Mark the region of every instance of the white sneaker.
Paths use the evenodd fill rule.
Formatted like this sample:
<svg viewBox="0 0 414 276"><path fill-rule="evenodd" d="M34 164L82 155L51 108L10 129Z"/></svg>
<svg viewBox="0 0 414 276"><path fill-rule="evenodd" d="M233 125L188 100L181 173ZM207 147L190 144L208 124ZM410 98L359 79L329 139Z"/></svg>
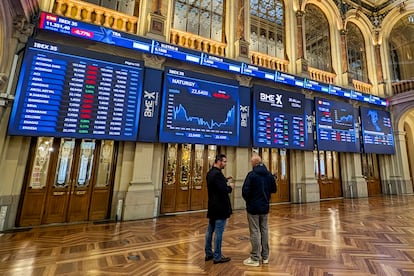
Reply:
<svg viewBox="0 0 414 276"><path fill-rule="evenodd" d="M269 264L269 259L263 259L262 262L264 264Z"/></svg>
<svg viewBox="0 0 414 276"><path fill-rule="evenodd" d="M245 259L243 262L244 265L249 266L253 266L258 267L260 265L259 261L252 260L249 256L249 258Z"/></svg>

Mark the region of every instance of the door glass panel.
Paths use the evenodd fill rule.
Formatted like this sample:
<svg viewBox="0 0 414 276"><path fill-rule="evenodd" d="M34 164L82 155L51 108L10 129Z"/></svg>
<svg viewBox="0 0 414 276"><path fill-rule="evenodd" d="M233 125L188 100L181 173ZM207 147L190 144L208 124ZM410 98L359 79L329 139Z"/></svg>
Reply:
<svg viewBox="0 0 414 276"><path fill-rule="evenodd" d="M182 146L181 159L181 169L180 180L179 184L181 189L183 190L187 190L188 188L190 178L190 174L191 154L191 144L183 144Z"/></svg>
<svg viewBox="0 0 414 276"><path fill-rule="evenodd" d="M203 183L203 178L204 158L204 145L195 145L195 161L193 169L193 177L194 181L193 185L195 189L202 189Z"/></svg>
<svg viewBox="0 0 414 276"><path fill-rule="evenodd" d="M39 137L37 140L35 155L33 166L30 179L29 187L33 189L41 189L46 186L47 177L51 152L53 151L53 138L45 137Z"/></svg>
<svg viewBox="0 0 414 276"><path fill-rule="evenodd" d="M176 176L177 158L177 149L178 145L176 144L168 144L167 155L167 170L165 176L165 180L164 180L166 185L174 185L176 180Z"/></svg>
<svg viewBox="0 0 414 276"><path fill-rule="evenodd" d="M287 178L287 165L286 150L281 148L280 153L281 161L280 159L281 165L281 179L283 179L283 180Z"/></svg>
<svg viewBox="0 0 414 276"><path fill-rule="evenodd" d="M377 179L379 179L379 170L377 156L376 154L370 154L372 158L372 163L373 173L373 177Z"/></svg>
<svg viewBox="0 0 414 276"><path fill-rule="evenodd" d="M332 159L332 153L331 151L327 151L326 154L326 163L327 177L328 179L332 179L333 178L333 174Z"/></svg>
<svg viewBox="0 0 414 276"><path fill-rule="evenodd" d="M268 168L270 167L269 164L269 148L262 148L262 161L264 165Z"/></svg>
<svg viewBox="0 0 414 276"><path fill-rule="evenodd" d="M339 179L340 178L339 173L339 165L338 152L332 152L333 169L334 171L333 170L334 177L335 179Z"/></svg>
<svg viewBox="0 0 414 276"><path fill-rule="evenodd" d="M319 173L319 165L318 158L319 160L318 155L318 151L313 151L314 157L314 172L316 177L318 177Z"/></svg>
<svg viewBox="0 0 414 276"><path fill-rule="evenodd" d="M208 161L209 167L210 169L213 165L215 160L215 157L217 153L217 146L215 145L209 145L208 148Z"/></svg>
<svg viewBox="0 0 414 276"><path fill-rule="evenodd" d="M320 170L320 177L325 177L326 174L325 169L325 158L324 151L320 151L319 154Z"/></svg>
<svg viewBox="0 0 414 276"><path fill-rule="evenodd" d="M75 139L61 139L61 141L57 166L54 184L54 187L64 187L68 186L71 180L70 176L71 174L71 170L73 158L73 154L75 145Z"/></svg>
<svg viewBox="0 0 414 276"><path fill-rule="evenodd" d="M114 141L110 141L104 140L101 145L100 155L98 167L97 172L97 180L95 186L96 187L105 187L110 185L110 183L109 183L112 170L113 157Z"/></svg>
<svg viewBox="0 0 414 276"><path fill-rule="evenodd" d="M278 174L278 150L276 149L271 149L271 165L270 167L271 173L277 176Z"/></svg>
<svg viewBox="0 0 414 276"><path fill-rule="evenodd" d="M76 186L80 187L84 186L88 186L91 176L93 160L94 156L95 142L94 140L87 140L83 139L81 144L79 160L79 164L77 176Z"/></svg>

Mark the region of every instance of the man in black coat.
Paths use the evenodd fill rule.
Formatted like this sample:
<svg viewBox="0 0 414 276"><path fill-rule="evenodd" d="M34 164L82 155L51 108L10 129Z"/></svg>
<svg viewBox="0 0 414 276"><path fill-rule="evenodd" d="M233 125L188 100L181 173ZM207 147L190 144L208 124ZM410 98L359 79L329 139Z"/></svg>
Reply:
<svg viewBox="0 0 414 276"><path fill-rule="evenodd" d="M208 208L207 217L209 220L205 238L205 261L213 260L214 264L227 262L231 260L229 257L224 257L221 252L222 238L226 222L232 213L232 208L229 195L234 188L234 183L228 183L228 181L231 177L226 178L221 171L226 167L227 159L224 154L217 155L213 166L206 175L208 194ZM215 233L214 246L214 254L212 248L212 238L213 232Z"/></svg>
<svg viewBox="0 0 414 276"><path fill-rule="evenodd" d="M277 190L274 176L270 173L262 162L261 157L255 154L251 160L252 170L247 175L242 188L242 196L246 202L247 215L249 226L251 246L252 248L250 257L243 262L244 265L253 266L259 266L261 257L264 265L269 263L269 249L268 226L268 215L270 207L269 205L271 196Z"/></svg>

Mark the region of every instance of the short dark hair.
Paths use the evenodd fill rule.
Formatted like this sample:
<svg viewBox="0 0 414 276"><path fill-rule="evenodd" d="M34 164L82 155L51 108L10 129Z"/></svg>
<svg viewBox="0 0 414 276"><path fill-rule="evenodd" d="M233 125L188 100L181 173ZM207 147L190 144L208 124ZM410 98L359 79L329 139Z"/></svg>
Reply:
<svg viewBox="0 0 414 276"><path fill-rule="evenodd" d="M219 154L217 155L216 155L215 159L215 163L217 163L218 161L222 161L225 157L226 159L226 155L224 154Z"/></svg>

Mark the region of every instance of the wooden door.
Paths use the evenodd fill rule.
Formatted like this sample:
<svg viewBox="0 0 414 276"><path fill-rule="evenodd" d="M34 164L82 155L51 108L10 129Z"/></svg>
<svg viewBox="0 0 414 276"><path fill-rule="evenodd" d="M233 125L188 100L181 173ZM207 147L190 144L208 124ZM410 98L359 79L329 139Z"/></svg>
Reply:
<svg viewBox="0 0 414 276"><path fill-rule="evenodd" d="M361 154L362 173L365 179L367 184L368 196L373 196L382 194L380 176L379 168L378 159L376 154Z"/></svg>
<svg viewBox="0 0 414 276"><path fill-rule="evenodd" d="M26 172L25 179L26 184L22 192L22 197L20 201L19 208L21 210L18 216L18 226L22 226L41 225L44 208L44 204L47 193L49 171L53 170L53 158L54 138L48 137L40 137L37 139L32 139L30 151L31 161L30 169Z"/></svg>
<svg viewBox="0 0 414 276"><path fill-rule="evenodd" d="M115 142L110 140L103 140L99 145L98 152L99 150L99 157L97 163L96 177L94 183L90 205L89 216L89 220L101 220L107 218L109 212L111 200L112 193L112 189L115 172L116 156L117 156L116 151Z"/></svg>
<svg viewBox="0 0 414 276"><path fill-rule="evenodd" d="M44 214L42 220L42 224L55 223L61 223L66 221L66 214L73 183L73 176L72 169L74 164L75 144L75 139L64 139L56 139L56 143L60 141L60 144L55 143L55 148L59 149L56 163L53 166L54 170L51 170L49 180Z"/></svg>
<svg viewBox="0 0 414 276"><path fill-rule="evenodd" d="M167 144L164 173L164 177L162 193L161 209L161 213L181 212L195 210L201 210L207 208L207 192L205 176L208 168L209 158L211 154L209 149L204 145L180 144Z"/></svg>
<svg viewBox="0 0 414 276"><path fill-rule="evenodd" d="M320 197L321 199L341 197L342 195L342 189L340 177L339 164L339 157L337 152L329 151L314 151L314 161L315 171L318 176L318 180L320 192Z"/></svg>
<svg viewBox="0 0 414 276"><path fill-rule="evenodd" d="M262 162L268 169L276 178L277 189L277 193L273 194L271 198L271 203L286 202L290 202L290 187L289 174L288 157L286 149L266 148L261 148L257 149L254 149L254 152L259 154L262 158Z"/></svg>
<svg viewBox="0 0 414 276"><path fill-rule="evenodd" d="M33 161L28 172L25 191L22 196L20 214L17 225L22 226L102 219L107 217L110 204L110 196L112 189L115 146L113 141L97 141L88 139L78 140L67 138L58 139L39 137L36 144L32 146Z"/></svg>
<svg viewBox="0 0 414 276"><path fill-rule="evenodd" d="M67 222L80 221L87 221L89 212L89 204L91 197L91 193L93 185L92 183L94 176L93 171L96 159L95 156L96 140L91 140L83 139L80 144L77 150L77 154L75 158L75 165L72 171L72 183L70 193L67 215Z"/></svg>

